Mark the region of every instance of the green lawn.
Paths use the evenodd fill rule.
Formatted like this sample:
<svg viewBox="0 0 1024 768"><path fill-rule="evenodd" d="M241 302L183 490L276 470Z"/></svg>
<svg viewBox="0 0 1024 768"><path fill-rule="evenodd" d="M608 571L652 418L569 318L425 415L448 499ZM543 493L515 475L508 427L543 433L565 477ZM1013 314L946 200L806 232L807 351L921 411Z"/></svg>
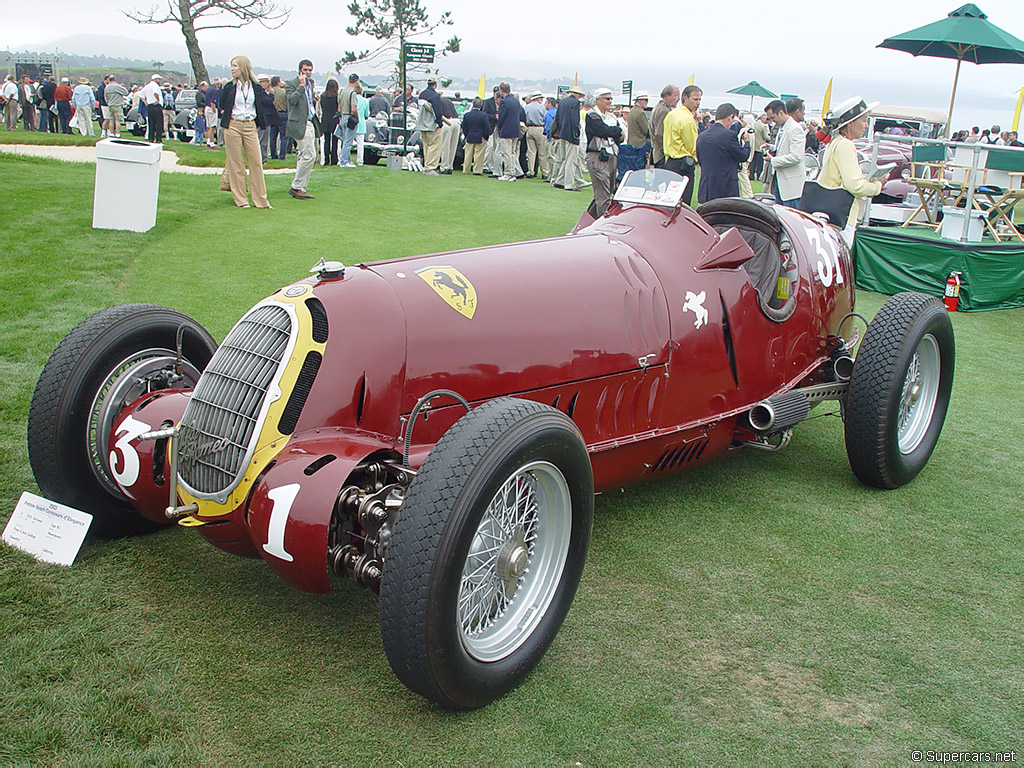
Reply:
<svg viewBox="0 0 1024 768"><path fill-rule="evenodd" d="M547 656L521 687L484 710L460 714L441 711L406 691L395 679L380 648L374 596L344 580L327 596L304 595L283 584L263 562L223 554L190 531L176 528L138 539L87 542L73 568L52 567L0 546L0 764L67 765L908 765L912 750L1024 750L1024 525L1021 514L1024 419L1024 310L954 315L958 360L953 400L943 436L929 465L911 485L891 493L862 488L848 469L839 419L819 418L797 427L792 446L778 453L741 452L689 473L598 498L592 547L577 601ZM287 197L288 175L267 177L273 211L237 210L213 177L162 176L158 225L145 235L90 229L94 167L0 155L7 214L0 274L0 525L23 490L36 490L26 457L25 420L34 383L51 349L78 321L102 307L131 300L167 304L197 317L220 339L249 305L305 273L322 256L347 263L560 234L569 231L590 195L555 191L537 181L505 184L474 177L431 178L376 168L314 170L310 202ZM885 297L861 293L859 309L870 317Z"/></svg>

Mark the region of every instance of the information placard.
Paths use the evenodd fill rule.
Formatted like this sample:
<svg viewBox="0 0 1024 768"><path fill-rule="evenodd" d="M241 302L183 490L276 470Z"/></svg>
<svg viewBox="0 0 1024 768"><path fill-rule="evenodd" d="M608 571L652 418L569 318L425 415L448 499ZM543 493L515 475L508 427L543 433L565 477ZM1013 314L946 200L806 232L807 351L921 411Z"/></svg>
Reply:
<svg viewBox="0 0 1024 768"><path fill-rule="evenodd" d="M71 565L80 549L93 518L90 514L49 500L28 492L23 492L1 537L9 545L27 552L42 561L63 565Z"/></svg>
<svg viewBox="0 0 1024 768"><path fill-rule="evenodd" d="M404 47L405 59L408 63L434 63L435 48L434 44L412 43L407 42Z"/></svg>

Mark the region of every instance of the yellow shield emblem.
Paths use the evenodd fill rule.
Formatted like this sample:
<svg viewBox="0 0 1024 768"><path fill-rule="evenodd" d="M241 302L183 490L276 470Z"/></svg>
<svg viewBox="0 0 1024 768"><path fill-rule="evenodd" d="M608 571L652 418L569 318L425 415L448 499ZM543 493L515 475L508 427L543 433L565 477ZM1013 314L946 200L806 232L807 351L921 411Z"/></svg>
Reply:
<svg viewBox="0 0 1024 768"><path fill-rule="evenodd" d="M415 270L417 274L450 306L468 319L472 319L477 305L477 298L475 290L471 282L456 268L449 266L431 266Z"/></svg>

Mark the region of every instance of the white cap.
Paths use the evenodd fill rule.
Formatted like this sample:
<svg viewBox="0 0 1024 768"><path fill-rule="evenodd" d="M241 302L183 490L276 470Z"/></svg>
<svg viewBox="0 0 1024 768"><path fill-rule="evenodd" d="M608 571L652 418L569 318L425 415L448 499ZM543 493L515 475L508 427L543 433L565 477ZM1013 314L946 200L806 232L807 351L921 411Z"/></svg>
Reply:
<svg viewBox="0 0 1024 768"><path fill-rule="evenodd" d="M268 80L268 82L271 78L270 74L262 73L258 75L257 76L257 81Z"/></svg>
<svg viewBox="0 0 1024 768"><path fill-rule="evenodd" d="M151 81L162 80L162 76L158 74L153 74L151 77Z"/></svg>
<svg viewBox="0 0 1024 768"><path fill-rule="evenodd" d="M647 92L643 91L637 93L633 100L641 100L639 99L649 100L649 96Z"/></svg>
<svg viewBox="0 0 1024 768"><path fill-rule="evenodd" d="M607 88L599 88L594 90L594 98L610 97L612 94L611 90Z"/></svg>

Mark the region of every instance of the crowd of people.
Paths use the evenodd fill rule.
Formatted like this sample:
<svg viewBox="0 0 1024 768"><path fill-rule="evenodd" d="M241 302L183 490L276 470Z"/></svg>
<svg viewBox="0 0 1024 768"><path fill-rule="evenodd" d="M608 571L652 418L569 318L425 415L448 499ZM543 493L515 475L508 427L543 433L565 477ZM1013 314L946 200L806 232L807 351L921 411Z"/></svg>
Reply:
<svg viewBox="0 0 1024 768"><path fill-rule="evenodd" d="M303 59L296 77L286 80L266 74L254 75L248 58L241 56L231 60L232 77L200 82L194 92L193 143L227 152L221 188L231 192L238 207L269 207L261 168L266 161L296 154L296 172L289 191L296 199L313 199L307 188L314 164L344 168L363 164L365 140L372 120L417 130L422 146L423 159L406 161L429 177L453 174L461 137L464 153L462 172L509 182L537 178L567 192L592 187L591 215L598 217L607 209L622 168L658 167L678 173L689 181L688 201L701 203L727 196L752 197L754 179L782 205L798 207L806 178L804 158L825 148L820 184L844 184L859 197L871 190L849 179L849 148L841 141L833 147L832 137L847 138L849 122L824 127L806 118L802 99L772 100L761 114L743 114L730 102L702 111L702 88L666 84L652 110L647 92L637 93L630 104L614 105L612 90L601 87L589 95L574 84L560 99L535 91L519 96L506 81L494 87L490 98L477 98L460 110L463 99L437 91L437 79L431 75L417 94L411 85L388 94L378 87L371 94L354 72L342 83L331 76L322 88L315 86L312 62ZM127 87L108 74L96 88L83 76L73 88L69 78L32 80L8 75L0 90L7 131L23 120L24 129L93 135L93 110L100 110L100 136L119 136L126 111L135 110L145 119L149 141L159 142L173 127L183 86L164 83L161 74L153 74L147 84ZM1022 147L1016 132L992 128L957 131L952 140ZM907 136L909 130L896 124L884 132Z"/></svg>
<svg viewBox="0 0 1024 768"><path fill-rule="evenodd" d="M952 141L972 144L997 145L1020 147L1024 145L1018 138L1018 132L1010 130L1004 131L998 125L994 125L989 129L981 129L976 125L969 130L965 129L955 132L952 137Z"/></svg>
<svg viewBox="0 0 1024 768"><path fill-rule="evenodd" d="M24 130L31 131L72 134L76 129L82 136L119 137L128 112L149 105L150 99L160 107L150 113L160 118L152 122L153 130L149 135L162 137L176 116L175 101L183 86L160 85L161 75L154 75L150 85L143 87L138 84L127 85L119 82L116 74L106 74L95 88L88 77L79 77L74 85L69 77L63 77L58 81L47 75L36 81L26 74L19 80L9 73L0 87L0 107L3 111L6 131L15 130L20 119Z"/></svg>

